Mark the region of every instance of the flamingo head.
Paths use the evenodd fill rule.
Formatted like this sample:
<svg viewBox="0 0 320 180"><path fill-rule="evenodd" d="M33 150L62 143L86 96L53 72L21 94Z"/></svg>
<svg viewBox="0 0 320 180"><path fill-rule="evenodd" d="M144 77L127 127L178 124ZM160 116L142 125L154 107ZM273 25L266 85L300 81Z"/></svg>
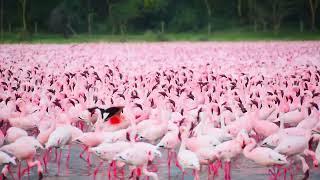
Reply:
<svg viewBox="0 0 320 180"><path fill-rule="evenodd" d="M274 162L275 163L281 165L289 164L288 163L286 156L283 155L278 153L271 153L273 154L269 154L269 158L271 158Z"/></svg>
<svg viewBox="0 0 320 180"><path fill-rule="evenodd" d="M250 142L250 138L247 131L245 129L241 129L236 138L236 140L242 143L242 148L244 148L245 144L248 144L246 143Z"/></svg>
<svg viewBox="0 0 320 180"><path fill-rule="evenodd" d="M132 149L129 149L125 150L115 156L114 159L115 160L123 162L128 162L130 158L131 160L132 156L132 152L131 154L130 151Z"/></svg>
<svg viewBox="0 0 320 180"><path fill-rule="evenodd" d="M135 139L137 141L146 141L147 139L142 135L137 133Z"/></svg>
<svg viewBox="0 0 320 180"><path fill-rule="evenodd" d="M231 125L227 125L229 126L226 126L226 131L227 133L233 135L231 136L236 136L238 134L239 130L239 128L235 126Z"/></svg>
<svg viewBox="0 0 320 180"><path fill-rule="evenodd" d="M96 154L98 157L102 155L102 150L101 152L100 148L96 147L92 147L94 148L89 148L88 151L89 152Z"/></svg>
<svg viewBox="0 0 320 180"><path fill-rule="evenodd" d="M264 147L268 147L272 148L277 146L280 140L280 138L278 134L275 134L271 135L266 138L261 142L261 146Z"/></svg>
<svg viewBox="0 0 320 180"><path fill-rule="evenodd" d="M161 156L161 152L156 149L151 149L153 150L149 150L147 153L149 162L150 161L153 161L154 158L157 157L161 158L162 154Z"/></svg>
<svg viewBox="0 0 320 180"><path fill-rule="evenodd" d="M33 146L37 149L45 149L41 143L37 140L36 140L33 145L35 145Z"/></svg>

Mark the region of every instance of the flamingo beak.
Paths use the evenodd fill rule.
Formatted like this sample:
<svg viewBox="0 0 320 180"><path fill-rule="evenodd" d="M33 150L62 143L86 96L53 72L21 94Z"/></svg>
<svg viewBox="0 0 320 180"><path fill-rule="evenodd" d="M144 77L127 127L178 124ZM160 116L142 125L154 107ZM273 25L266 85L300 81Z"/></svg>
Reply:
<svg viewBox="0 0 320 180"><path fill-rule="evenodd" d="M122 106L114 106L116 107L112 107L105 109L99 109L102 111L102 115L106 113L108 113L107 117L104 118L104 121L107 121L112 117L117 114L121 113L121 111L122 111L124 107Z"/></svg>
<svg viewBox="0 0 320 180"><path fill-rule="evenodd" d="M274 149L276 147L271 145L270 145L266 143L264 143L259 146L264 147L268 147L266 148Z"/></svg>
<svg viewBox="0 0 320 180"><path fill-rule="evenodd" d="M246 145L244 141L243 140L242 147L240 148L244 149Z"/></svg>

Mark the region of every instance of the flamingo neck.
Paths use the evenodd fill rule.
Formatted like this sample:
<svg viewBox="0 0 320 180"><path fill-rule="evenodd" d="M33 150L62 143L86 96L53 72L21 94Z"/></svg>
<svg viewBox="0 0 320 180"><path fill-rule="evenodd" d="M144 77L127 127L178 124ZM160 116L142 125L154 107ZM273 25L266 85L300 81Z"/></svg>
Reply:
<svg viewBox="0 0 320 180"><path fill-rule="evenodd" d="M245 146L245 148L243 150L243 154L246 156L250 156L251 151L253 150L256 145L256 142L253 140L250 141L252 142Z"/></svg>
<svg viewBox="0 0 320 180"><path fill-rule="evenodd" d="M282 114L281 112L279 116L280 124L280 129L284 129L284 118L281 118L281 114Z"/></svg>
<svg viewBox="0 0 320 180"><path fill-rule="evenodd" d="M225 129L226 127L225 122L225 118L222 116L220 116L220 123L221 129Z"/></svg>
<svg viewBox="0 0 320 180"><path fill-rule="evenodd" d="M158 180L158 177L156 173L148 171L146 168L147 167L143 167L143 173L144 175L152 177L154 180Z"/></svg>
<svg viewBox="0 0 320 180"><path fill-rule="evenodd" d="M260 120L261 122L260 117L260 112L259 108L255 107L252 113L253 114L248 115L250 116L249 121L249 123L255 125L253 124L259 123Z"/></svg>
<svg viewBox="0 0 320 180"><path fill-rule="evenodd" d="M182 139L181 140L181 144L179 150L179 152L186 150L185 139L185 137L181 137Z"/></svg>

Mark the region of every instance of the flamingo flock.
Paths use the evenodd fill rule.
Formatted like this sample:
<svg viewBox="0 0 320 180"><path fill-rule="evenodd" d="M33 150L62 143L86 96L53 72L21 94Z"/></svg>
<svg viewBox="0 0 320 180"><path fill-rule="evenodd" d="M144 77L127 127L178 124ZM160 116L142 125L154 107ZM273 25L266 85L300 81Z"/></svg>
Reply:
<svg viewBox="0 0 320 180"><path fill-rule="evenodd" d="M219 168L224 170L223 179L238 179L232 176L231 170L239 157L243 157L245 162L250 161L268 168L269 179L293 179L298 170L303 175L303 179L309 179L310 169L318 167L320 159L320 86L320 42L276 42L198 43L179 42L181 43L131 43L51 45L0 45L0 159L2 178L20 179L35 166L40 180L45 177L50 167L47 162L56 162L59 175L62 150L68 151L67 162L73 157L82 157L86 163L95 167L92 171L94 179L103 168L103 164L107 165L107 177L119 179L137 179L142 176L159 179L157 163L162 160L167 163L169 180L172 166L179 167L182 177L191 170L195 180L199 180L206 167L209 180L219 176ZM77 154L70 152L71 147L79 148L81 153ZM101 162L92 161L93 156Z"/></svg>

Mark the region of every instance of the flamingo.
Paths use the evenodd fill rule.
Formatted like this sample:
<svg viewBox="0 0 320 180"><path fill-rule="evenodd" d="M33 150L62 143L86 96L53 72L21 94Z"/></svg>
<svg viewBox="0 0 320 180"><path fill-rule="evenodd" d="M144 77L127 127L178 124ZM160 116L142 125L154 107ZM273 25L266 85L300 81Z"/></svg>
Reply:
<svg viewBox="0 0 320 180"><path fill-rule="evenodd" d="M246 131L244 129L240 131L235 139L228 141L225 142L220 144L215 147L215 157L218 159L225 161L225 178L227 179L231 179L230 168L231 159L238 155L242 152L242 150L246 143L249 139L249 137Z"/></svg>
<svg viewBox="0 0 320 180"><path fill-rule="evenodd" d="M4 165L4 166L1 173L2 173L2 177L4 180L6 176L8 171L9 171L9 168L10 164L16 165L15 157L10 157L9 155L2 151L0 151L0 164L3 165Z"/></svg>
<svg viewBox="0 0 320 180"><path fill-rule="evenodd" d="M34 158L36 154L36 149L39 148L40 143L29 143L29 142L25 140L20 140L22 141L17 141L15 142L1 147L0 150L8 153L13 155L15 157L20 161L19 165L18 176L19 180L21 177L25 172L25 171L34 166L37 166L38 176L39 174L39 179L42 179L43 175L43 170L41 164L41 162L37 160L33 161ZM21 172L20 171L21 161L24 160L28 163L27 164L28 167L22 171L22 174L20 174Z"/></svg>
<svg viewBox="0 0 320 180"><path fill-rule="evenodd" d="M171 165L171 161L172 155L176 158L175 148L177 147L180 142L179 138L178 137L179 132L179 128L176 124L171 121L169 121L168 124L168 130L167 132L162 138L156 146L159 148L167 149L168 153L167 160L168 170L168 174L170 177Z"/></svg>
<svg viewBox="0 0 320 180"><path fill-rule="evenodd" d="M184 173L185 169L191 169L195 170L195 179L199 179L198 171L200 170L200 163L198 157L195 153L191 151L186 149L185 140L188 132L185 127L181 127L181 130L179 136L181 139L181 143L177 156L177 160L179 167L183 173L184 176Z"/></svg>
<svg viewBox="0 0 320 180"><path fill-rule="evenodd" d="M264 120L260 120L256 118L259 118L259 113L257 109L255 110L253 109L254 113L253 111L251 115L249 115L249 117L253 125L253 130L259 135L264 136L262 137L267 137L279 131L279 127L275 124L271 122Z"/></svg>
<svg viewBox="0 0 320 180"><path fill-rule="evenodd" d="M89 148L89 152L91 152L93 153L102 160L97 168L95 169L94 174L95 176L102 165L104 161L106 161L111 165L109 166L114 166L114 164L113 160L114 160L116 155L122 152L127 149L131 146L131 144L130 142L122 141L116 141L118 142L110 143L103 143L95 147L93 147ZM109 170L109 177L111 176Z"/></svg>
<svg viewBox="0 0 320 180"><path fill-rule="evenodd" d="M257 144L255 140L256 139L250 138L250 141L248 142L243 150L243 153L245 157L249 159L254 161L256 163L265 166L279 165L283 165L288 164L288 162L285 156L276 151L269 148L263 147L256 147Z"/></svg>
<svg viewBox="0 0 320 180"><path fill-rule="evenodd" d="M82 156L84 152L88 150L90 147L94 147L99 145L105 141L105 138L109 136L109 133L105 132L86 132L88 133L83 133L82 135L78 137L74 140L72 141L77 142L85 146L85 149L80 154L80 158L84 158ZM88 164L90 164L90 152L88 152L87 159Z"/></svg>
<svg viewBox="0 0 320 180"><path fill-rule="evenodd" d="M303 172L305 173L305 177L309 177L309 166L305 163L305 159L301 155L303 154L307 156L311 156L312 157L314 166L318 166L318 163L315 152L311 150L309 150L309 142L311 138L311 132L310 130L302 134L294 135L286 134L285 132L281 132L273 135L270 137L266 138L263 142L262 146L270 145L276 148L273 149L278 152L287 156L294 156L294 159L300 160L303 166Z"/></svg>
<svg viewBox="0 0 320 180"><path fill-rule="evenodd" d="M9 143L13 143L14 142L19 138L24 136L28 136L28 133L24 130L20 128L15 127L11 127L7 130L5 138L5 142Z"/></svg>
<svg viewBox="0 0 320 180"><path fill-rule="evenodd" d="M151 176L154 180L158 180L158 177L156 173L150 172L147 169L148 162L153 160L156 156L161 157L161 152L157 150L157 147L151 144L142 142L139 142L132 144L132 146L116 155L114 159L121 161L136 167L142 167L142 172L144 175Z"/></svg>
<svg viewBox="0 0 320 180"><path fill-rule="evenodd" d="M61 148L67 145L72 142L72 133L69 126L68 125L64 125L66 126L57 127L50 135L47 142L46 141L45 148L48 149L46 150L50 152L51 148L56 148ZM59 174L60 168L60 163L62 150L60 149L60 151L59 155L55 155L57 156L58 174Z"/></svg>
<svg viewBox="0 0 320 180"><path fill-rule="evenodd" d="M163 136L167 132L168 126L168 121L170 121L171 112L163 110L160 113L160 117L158 117L160 122L156 122L153 124L148 126L148 128L142 129L141 130L137 132L139 140L143 140L145 139L149 141L153 144L154 144L156 140Z"/></svg>

